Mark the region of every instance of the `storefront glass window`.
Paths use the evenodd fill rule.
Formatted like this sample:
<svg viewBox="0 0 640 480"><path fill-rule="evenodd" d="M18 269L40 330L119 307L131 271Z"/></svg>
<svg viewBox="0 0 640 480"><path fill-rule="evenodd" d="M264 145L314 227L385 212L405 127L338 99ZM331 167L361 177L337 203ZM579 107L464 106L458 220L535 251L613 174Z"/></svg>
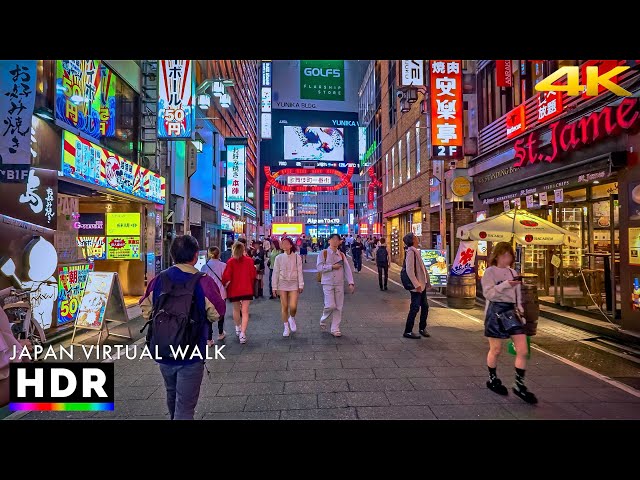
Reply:
<svg viewBox="0 0 640 480"><path fill-rule="evenodd" d="M618 194L618 186L617 182L615 183L611 183L600 185L593 185L591 188L591 199L609 198L610 194Z"/></svg>

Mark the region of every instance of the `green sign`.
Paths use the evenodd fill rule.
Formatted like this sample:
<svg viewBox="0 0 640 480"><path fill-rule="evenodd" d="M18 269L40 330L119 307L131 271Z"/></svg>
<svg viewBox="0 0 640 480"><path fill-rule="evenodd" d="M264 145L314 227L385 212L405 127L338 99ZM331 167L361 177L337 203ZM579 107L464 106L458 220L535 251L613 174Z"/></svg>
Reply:
<svg viewBox="0 0 640 480"><path fill-rule="evenodd" d="M300 99L306 99L344 101L344 60L300 60Z"/></svg>

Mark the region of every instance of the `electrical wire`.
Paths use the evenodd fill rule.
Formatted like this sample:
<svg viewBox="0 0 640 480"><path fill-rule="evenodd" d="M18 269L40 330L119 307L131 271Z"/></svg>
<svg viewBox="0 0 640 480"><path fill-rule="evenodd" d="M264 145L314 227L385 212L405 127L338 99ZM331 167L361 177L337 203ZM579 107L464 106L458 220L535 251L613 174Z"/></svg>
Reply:
<svg viewBox="0 0 640 480"><path fill-rule="evenodd" d="M613 326L616 331L621 331L621 329L618 325L611 321L609 317L602 309L600 305L595 301L594 296L591 292L589 288L588 283L584 274L582 267L579 267L580 274L582 278L589 297L605 319ZM614 312L615 310L615 298L613 299L614 305Z"/></svg>

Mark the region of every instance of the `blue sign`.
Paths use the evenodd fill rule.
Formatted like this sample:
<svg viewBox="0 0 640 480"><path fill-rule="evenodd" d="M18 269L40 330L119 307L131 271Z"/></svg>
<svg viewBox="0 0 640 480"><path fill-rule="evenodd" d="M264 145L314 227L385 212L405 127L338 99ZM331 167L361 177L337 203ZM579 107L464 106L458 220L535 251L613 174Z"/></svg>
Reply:
<svg viewBox="0 0 640 480"><path fill-rule="evenodd" d="M245 202L243 205L243 211L245 216L248 216L253 218L257 218L257 212L255 208L251 205Z"/></svg>

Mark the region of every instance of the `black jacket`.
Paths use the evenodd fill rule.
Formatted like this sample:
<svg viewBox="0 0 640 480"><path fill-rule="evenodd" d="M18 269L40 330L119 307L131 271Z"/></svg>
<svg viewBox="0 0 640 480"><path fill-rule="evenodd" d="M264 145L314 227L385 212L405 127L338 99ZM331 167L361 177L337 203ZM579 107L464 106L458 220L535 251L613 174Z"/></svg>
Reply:
<svg viewBox="0 0 640 480"><path fill-rule="evenodd" d="M361 255L364 248L364 246L362 242L354 241L351 246L352 254L354 257L359 256Z"/></svg>
<svg viewBox="0 0 640 480"><path fill-rule="evenodd" d="M376 251L376 265L380 267L388 267L389 265L389 257L386 245L380 245Z"/></svg>

